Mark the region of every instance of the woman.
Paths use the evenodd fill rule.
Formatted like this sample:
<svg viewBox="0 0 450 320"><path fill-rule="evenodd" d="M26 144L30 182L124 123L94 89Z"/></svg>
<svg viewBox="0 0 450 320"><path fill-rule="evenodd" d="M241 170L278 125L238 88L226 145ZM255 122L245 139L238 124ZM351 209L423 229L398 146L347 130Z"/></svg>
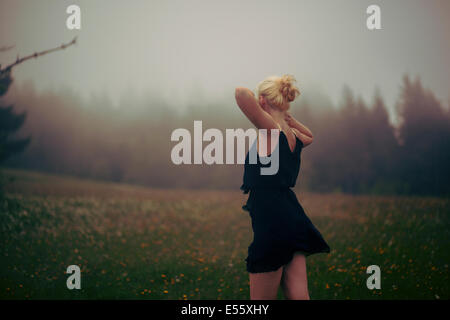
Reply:
<svg viewBox="0 0 450 320"><path fill-rule="evenodd" d="M295 78L289 74L281 77L275 76L268 77L258 85L258 99L249 89L238 87L235 93L237 104L252 123L259 129L280 129L277 141L271 141L271 134L267 134L267 151L278 147L279 161L279 169L275 175L261 175L260 170L264 165L259 162L250 165L248 153L246 159L242 189L246 193L250 192L248 200L243 209L249 211L254 235L253 241L248 248L247 267L250 279L250 299L276 299L280 283L287 299L309 299L305 256L315 253L329 252L330 248L306 215L295 194L290 188L294 187L299 172L301 150L313 142L313 137L310 130L291 116L288 112L291 103L301 92L294 86Z"/></svg>

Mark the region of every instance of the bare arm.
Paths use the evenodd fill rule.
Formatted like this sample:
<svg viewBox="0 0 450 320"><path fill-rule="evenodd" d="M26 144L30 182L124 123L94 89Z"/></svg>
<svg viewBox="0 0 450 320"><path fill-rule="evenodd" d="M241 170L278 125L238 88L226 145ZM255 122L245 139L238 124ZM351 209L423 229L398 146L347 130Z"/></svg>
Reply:
<svg viewBox="0 0 450 320"><path fill-rule="evenodd" d="M238 105L242 111L253 124L259 129L267 129L268 131L265 139L267 139L267 150L273 151L273 147L271 141L271 134L269 133L271 129L279 129L278 125L269 113L262 109L262 108L251 90L242 87L238 87L235 91L235 95L236 101Z"/></svg>
<svg viewBox="0 0 450 320"><path fill-rule="evenodd" d="M313 142L313 135L310 129L290 115L290 113L286 112L286 116L285 120L291 128L293 128L295 132L298 137L303 143L304 147L305 147Z"/></svg>
<svg viewBox="0 0 450 320"><path fill-rule="evenodd" d="M236 101L238 105L242 111L253 124L259 129L278 129L278 126L274 119L265 111L262 108L259 104L252 91L246 88L238 87L235 91L235 95Z"/></svg>

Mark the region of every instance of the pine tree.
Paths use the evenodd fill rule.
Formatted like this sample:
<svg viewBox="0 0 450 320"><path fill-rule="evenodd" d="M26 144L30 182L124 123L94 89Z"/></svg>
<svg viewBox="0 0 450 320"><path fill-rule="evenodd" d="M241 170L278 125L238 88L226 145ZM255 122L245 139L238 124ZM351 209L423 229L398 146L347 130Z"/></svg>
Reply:
<svg viewBox="0 0 450 320"><path fill-rule="evenodd" d="M4 161L12 155L23 151L30 141L30 137L21 139L19 138L14 138L14 134L21 128L25 120L26 116L25 112L21 113L15 113L12 105L3 105L0 101L0 162ZM12 81L11 73L10 71L0 72L0 97L5 95Z"/></svg>
<svg viewBox="0 0 450 320"><path fill-rule="evenodd" d="M0 99L0 163L15 154L23 151L30 141L30 137L22 139L14 138L13 135L21 128L24 123L26 115L25 113L14 113L12 105L6 106L2 104ZM32 54L21 58L17 57L16 61L3 68L0 66L0 98L6 94L13 80L11 73L13 68L14 67L30 59L36 58L43 55L60 50L62 50L76 43L76 37L70 42L51 49L39 52L36 52ZM13 48L13 46L8 47L1 47L0 52L9 50Z"/></svg>
<svg viewBox="0 0 450 320"><path fill-rule="evenodd" d="M450 171L449 167L450 159L450 131L449 120L441 104L435 97L432 92L423 87L419 78L412 81L405 75L403 83L401 98L397 107L401 121L400 131L401 147L400 161L398 168L401 179L407 183L408 188L405 192L426 195L441 195L450 193Z"/></svg>

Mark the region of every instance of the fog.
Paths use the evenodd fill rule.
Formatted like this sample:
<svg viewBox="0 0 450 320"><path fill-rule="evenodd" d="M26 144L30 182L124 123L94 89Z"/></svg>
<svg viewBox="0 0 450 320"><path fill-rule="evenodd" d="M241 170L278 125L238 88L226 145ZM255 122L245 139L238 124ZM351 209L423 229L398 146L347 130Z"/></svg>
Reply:
<svg viewBox="0 0 450 320"><path fill-rule="evenodd" d="M246 86L254 89L258 82L268 75L289 73L295 75L304 97L313 92L328 96L335 106L339 105L343 86L347 84L367 101L373 98L375 88L379 87L393 121L395 102L398 97L402 74L420 75L423 85L432 89L438 99L446 105L449 100L450 74L450 42L447 34L450 29L450 2L445 0L421 1L406 0L390 1L235 1L173 1L119 1L115 0L77 1L48 1L1 0L0 5L0 46L15 45L14 49L0 54L0 62L4 65L15 60L17 54L24 55L69 41L77 34L78 40L76 47L28 62L14 69L15 84L31 81L37 90L56 90L65 86L84 97L101 96L110 100L113 105L124 107L120 102L125 96L160 97L180 109L198 102L211 103L212 109L217 101L234 109L233 90L235 86ZM65 25L66 9L69 4L78 4L81 8L81 31L69 31ZM366 27L366 7L371 4L378 4L381 8L382 30L369 31Z"/></svg>

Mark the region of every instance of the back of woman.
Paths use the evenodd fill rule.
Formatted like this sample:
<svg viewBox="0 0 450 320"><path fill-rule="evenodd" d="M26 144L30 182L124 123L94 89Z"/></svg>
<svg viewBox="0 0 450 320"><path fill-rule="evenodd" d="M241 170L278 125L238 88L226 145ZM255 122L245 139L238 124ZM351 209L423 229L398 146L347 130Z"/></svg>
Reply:
<svg viewBox="0 0 450 320"><path fill-rule="evenodd" d="M248 118L258 129L279 130L277 135L266 134L263 138L271 155L275 150L279 156L279 169L274 175L262 175L260 169L265 166L262 155L258 154L256 163L250 163L248 154L245 162L243 183L240 189L249 194L247 202L242 208L250 213L254 238L248 249L248 255L246 259L246 268L250 275L250 294L252 299L275 299L280 283L287 299L309 299L306 274L306 256L321 252L330 252L329 246L307 216L292 189L295 185L300 169L302 149L312 143L312 134L310 130L291 116L288 111L290 104L300 93L294 85L295 80L290 74L281 77L273 76L266 79L258 85L258 98L247 88L236 88L237 104Z"/></svg>

